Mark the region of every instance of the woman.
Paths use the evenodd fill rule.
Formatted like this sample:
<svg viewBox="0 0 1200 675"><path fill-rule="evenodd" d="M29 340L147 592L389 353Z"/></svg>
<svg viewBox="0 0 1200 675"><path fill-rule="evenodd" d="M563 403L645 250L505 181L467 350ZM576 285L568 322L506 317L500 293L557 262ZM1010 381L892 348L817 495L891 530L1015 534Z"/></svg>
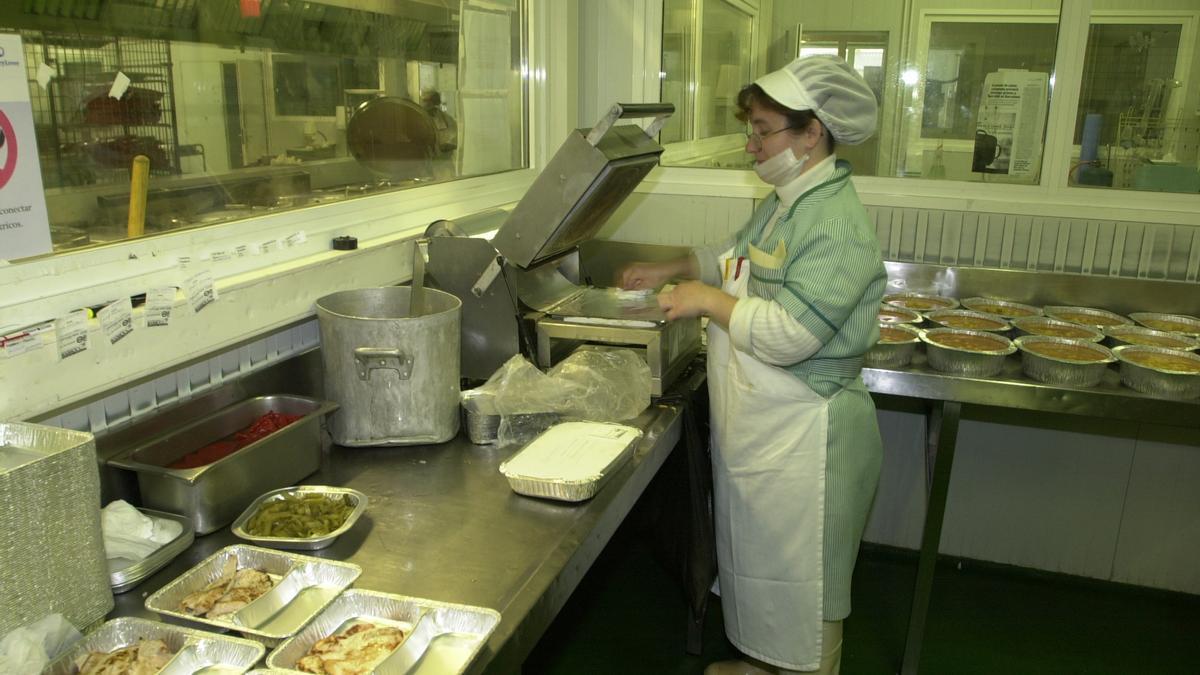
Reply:
<svg viewBox="0 0 1200 675"><path fill-rule="evenodd" d="M873 226L849 179L850 165L835 158L835 143L858 144L870 136L876 125L877 103L871 90L855 71L837 57L819 56L799 59L744 88L738 96L739 118L750 126L746 151L754 156L756 174L776 188L726 247L696 250L690 257L666 263L635 263L621 272L625 288L656 288L675 278L690 279L659 295L659 303L669 319L708 316L708 371L711 411L714 506L720 588L727 635L747 658L709 665L706 674L802 672L838 673L840 662L842 621L850 612L850 578L878 478L882 452L874 406L860 376L862 356L878 339L877 311L887 280ZM717 253L732 246L732 254L720 265Z"/></svg>

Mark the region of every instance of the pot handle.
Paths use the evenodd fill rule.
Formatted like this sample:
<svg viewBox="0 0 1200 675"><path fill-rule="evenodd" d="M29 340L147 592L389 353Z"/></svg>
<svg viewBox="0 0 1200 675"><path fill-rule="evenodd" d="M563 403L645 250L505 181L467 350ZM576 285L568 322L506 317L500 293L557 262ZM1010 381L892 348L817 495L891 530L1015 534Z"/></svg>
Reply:
<svg viewBox="0 0 1200 675"><path fill-rule="evenodd" d="M354 349L354 354L358 375L361 380L370 380L371 370L388 369L397 371L400 380L407 380L411 376L414 360L412 356L394 348L381 348L362 347Z"/></svg>

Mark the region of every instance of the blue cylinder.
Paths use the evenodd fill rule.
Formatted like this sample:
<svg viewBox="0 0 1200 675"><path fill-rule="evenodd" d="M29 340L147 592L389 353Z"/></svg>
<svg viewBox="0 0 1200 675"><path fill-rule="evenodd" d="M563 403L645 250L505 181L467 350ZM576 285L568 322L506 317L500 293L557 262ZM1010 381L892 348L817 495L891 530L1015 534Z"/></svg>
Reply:
<svg viewBox="0 0 1200 675"><path fill-rule="evenodd" d="M1085 117L1081 141L1081 147L1080 162L1086 162L1095 161L1098 156L1098 147L1100 135L1103 124L1103 115L1098 113L1089 113Z"/></svg>

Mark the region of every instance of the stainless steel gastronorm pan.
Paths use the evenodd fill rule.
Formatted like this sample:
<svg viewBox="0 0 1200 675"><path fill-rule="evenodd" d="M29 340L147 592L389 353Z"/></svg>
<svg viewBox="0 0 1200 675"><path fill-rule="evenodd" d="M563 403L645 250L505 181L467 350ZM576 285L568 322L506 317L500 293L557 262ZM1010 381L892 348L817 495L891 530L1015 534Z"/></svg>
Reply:
<svg viewBox="0 0 1200 675"><path fill-rule="evenodd" d="M203 536L233 521L249 503L266 491L293 484L318 470L322 445L323 417L337 408L336 404L299 396L271 395L247 399L195 420L183 420L175 431L145 441L109 460L108 465L136 472L143 504L149 508L186 515L191 519L196 533ZM193 469L172 469L167 466L188 454L247 427L264 414L271 411L291 415L302 415L301 419L213 463Z"/></svg>

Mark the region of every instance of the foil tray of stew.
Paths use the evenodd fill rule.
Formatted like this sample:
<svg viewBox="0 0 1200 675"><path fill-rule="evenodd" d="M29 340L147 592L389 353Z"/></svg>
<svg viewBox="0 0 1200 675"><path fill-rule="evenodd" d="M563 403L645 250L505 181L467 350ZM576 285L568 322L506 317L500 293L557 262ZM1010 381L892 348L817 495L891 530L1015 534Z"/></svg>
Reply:
<svg viewBox="0 0 1200 675"><path fill-rule="evenodd" d="M909 364L917 346L920 342L920 331L905 324L893 324L880 321L879 325L880 337L876 344L864 354L864 363L867 367L886 368L899 368Z"/></svg>
<svg viewBox="0 0 1200 675"><path fill-rule="evenodd" d="M233 630L271 644L295 634L353 583L362 572L358 565L245 545L233 545L220 550L150 596L145 603L147 609L176 620L199 622L222 630ZM250 589L245 592L236 592L240 588ZM234 567L232 582L229 576Z"/></svg>
<svg viewBox="0 0 1200 675"><path fill-rule="evenodd" d="M908 292L883 295L883 303L890 305L920 312L924 312L942 309L955 309L960 305L955 298L928 293Z"/></svg>
<svg viewBox="0 0 1200 675"><path fill-rule="evenodd" d="M356 490L342 487L306 485L278 489L265 493L253 502L232 524L231 530L235 536L255 544L275 548L297 550L318 550L331 545L336 539L350 530L365 511L368 504L368 496ZM265 534L254 528L256 516L264 509L290 500L302 502L306 498L320 498L344 502L346 506L345 516L336 523L329 522L308 524L303 522L308 516L304 513L284 513L276 522L285 525L309 526L306 531Z"/></svg>
<svg viewBox="0 0 1200 675"><path fill-rule="evenodd" d="M931 322L943 327L965 330L976 330L1001 333L1009 331L1011 327L1008 321L997 315L992 315L970 310L953 309L951 310L936 310L925 313L925 318Z"/></svg>
<svg viewBox="0 0 1200 675"><path fill-rule="evenodd" d="M495 610L363 590L349 590L341 595L303 630L274 649L267 658L266 666L288 673L325 672L325 662L333 662L346 671L381 674L417 672L433 675L451 675L464 672L475 660L499 623L501 616Z"/></svg>
<svg viewBox="0 0 1200 675"><path fill-rule="evenodd" d="M1104 332L1096 328L1043 316L1036 316L1013 319L1012 323L1018 335L1041 335L1045 336L1099 342L1104 339Z"/></svg>
<svg viewBox="0 0 1200 675"><path fill-rule="evenodd" d="M1200 338L1200 319L1187 315L1140 312L1130 314L1130 318L1137 323L1150 329L1181 334L1193 338Z"/></svg>
<svg viewBox="0 0 1200 675"><path fill-rule="evenodd" d="M1112 326L1103 331L1109 340L1111 346L1119 346L1129 344L1159 347L1184 351L1195 351L1200 348L1200 341L1182 334L1151 329L1143 326Z"/></svg>
<svg viewBox="0 0 1200 675"><path fill-rule="evenodd" d="M1134 345L1126 345L1112 349L1121 364L1120 369L1122 383L1139 392L1170 399L1190 399L1200 397L1200 355L1192 352L1185 352L1157 347Z"/></svg>
<svg viewBox="0 0 1200 675"><path fill-rule="evenodd" d="M1059 320L1095 328L1102 331L1106 326L1124 325L1132 325L1133 321L1128 318L1112 312L1102 309L1088 307L1068 306L1047 306L1042 309L1046 316Z"/></svg>
<svg viewBox="0 0 1200 675"><path fill-rule="evenodd" d="M1108 369L1107 365L1116 361L1115 357L1109 349L1096 343L1048 336L1028 335L1016 338L1015 344L1022 353L1022 370L1027 376L1044 383L1081 387L1092 387L1100 383Z"/></svg>
<svg viewBox="0 0 1200 675"><path fill-rule="evenodd" d="M167 674L220 673L224 675L235 675L247 672L261 659L266 650L258 642L132 617L123 617L106 622L85 636L43 670L43 675L75 675L87 667L100 667L104 658L121 658L116 652L129 649L128 657L144 667L143 672L155 672Z"/></svg>
<svg viewBox="0 0 1200 675"><path fill-rule="evenodd" d="M1011 301L979 297L965 298L961 302L962 307L974 311L999 316L1006 319L1012 319L1042 315L1042 308Z"/></svg>
<svg viewBox="0 0 1200 675"><path fill-rule="evenodd" d="M881 325L886 324L919 324L925 319L919 312L899 306L889 305L885 303L881 303L878 313L878 321Z"/></svg>
<svg viewBox="0 0 1200 675"><path fill-rule="evenodd" d="M922 332L921 339L926 345L926 353L930 366L936 370L966 377L988 377L998 374L1002 369L1007 356L1015 352L1016 348L1012 341L1001 335L992 332L943 328L934 328Z"/></svg>

